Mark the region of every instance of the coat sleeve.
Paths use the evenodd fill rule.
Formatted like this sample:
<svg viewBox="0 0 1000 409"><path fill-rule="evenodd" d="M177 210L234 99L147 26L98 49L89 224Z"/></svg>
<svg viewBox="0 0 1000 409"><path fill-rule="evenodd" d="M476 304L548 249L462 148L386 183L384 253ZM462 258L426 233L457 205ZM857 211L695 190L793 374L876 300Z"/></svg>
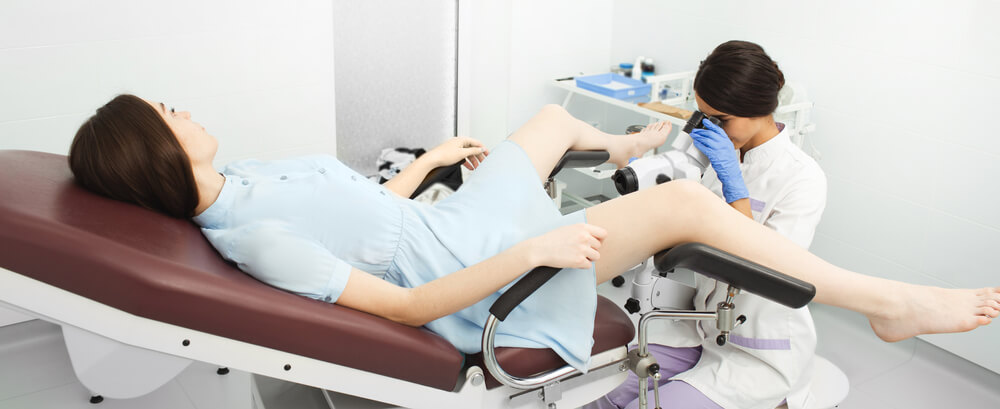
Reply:
<svg viewBox="0 0 1000 409"><path fill-rule="evenodd" d="M808 249L814 236L816 229L826 205L827 193L827 184L825 176L822 172L817 170L794 180L783 191L772 211L763 222L765 226L774 230L804 248Z"/></svg>

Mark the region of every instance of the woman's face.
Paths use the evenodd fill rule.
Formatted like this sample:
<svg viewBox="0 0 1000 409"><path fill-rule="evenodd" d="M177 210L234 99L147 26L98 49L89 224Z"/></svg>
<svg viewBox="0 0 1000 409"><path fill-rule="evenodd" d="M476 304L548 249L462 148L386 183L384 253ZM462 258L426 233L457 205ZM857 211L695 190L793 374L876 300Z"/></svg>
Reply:
<svg viewBox="0 0 1000 409"><path fill-rule="evenodd" d="M158 102L147 101L150 105L159 112L194 165L200 163L206 163L211 164L218 147L218 142L212 135L208 134L204 127L191 120L191 112L183 111L175 111L170 107Z"/></svg>
<svg viewBox="0 0 1000 409"><path fill-rule="evenodd" d="M699 110L705 114L720 119L722 122L721 126L733 143L736 149L741 149L750 142L752 138L760 132L764 123L763 118L751 118L734 116L717 110L709 105L696 94L696 99Z"/></svg>

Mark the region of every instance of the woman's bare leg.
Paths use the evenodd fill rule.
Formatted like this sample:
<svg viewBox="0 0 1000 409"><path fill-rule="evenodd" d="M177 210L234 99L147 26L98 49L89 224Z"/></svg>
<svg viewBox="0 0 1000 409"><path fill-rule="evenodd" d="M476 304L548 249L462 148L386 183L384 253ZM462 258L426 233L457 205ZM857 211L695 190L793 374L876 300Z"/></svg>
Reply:
<svg viewBox="0 0 1000 409"><path fill-rule="evenodd" d="M525 150L539 175L540 180L546 180L559 159L569 150L607 150L610 154L610 162L622 167L626 165L630 157L636 157L664 143L671 129L670 123L662 122L651 125L638 134L628 135L613 135L605 133L573 117L564 109L557 105L547 105L537 114L514 133L508 139L515 142Z"/></svg>
<svg viewBox="0 0 1000 409"><path fill-rule="evenodd" d="M967 331L988 323L1000 314L1000 287L974 290L940 288L914 285L858 274L829 264L779 235L736 212L699 184L686 181L676 181L630 194L587 209L587 222L608 229L608 235L601 247L601 258L596 262L598 282L603 282L634 266L660 250L685 242L702 242L743 257L814 284L817 289L815 301L863 313L868 317L875 332L884 340L895 341L926 333L955 332ZM548 105L509 138L525 149L541 180L545 180L561 156L568 150L607 150L611 155L610 161L621 167L625 165L629 157L637 156L663 143L670 129L669 124L659 123L636 135L608 135L574 118L558 105Z"/></svg>
<svg viewBox="0 0 1000 409"><path fill-rule="evenodd" d="M777 233L758 224L735 211L698 183L687 181L674 181L620 197L587 209L587 222L606 229L608 234L600 249L601 258L595 262L598 282L603 282L636 265L655 253L683 242L701 242L756 262L813 284L817 290L815 301L866 314L877 336L887 341L897 341L921 334L967 331L988 323L1000 314L1000 287L976 289L948 289L915 285L858 274L832 265L794 244Z"/></svg>

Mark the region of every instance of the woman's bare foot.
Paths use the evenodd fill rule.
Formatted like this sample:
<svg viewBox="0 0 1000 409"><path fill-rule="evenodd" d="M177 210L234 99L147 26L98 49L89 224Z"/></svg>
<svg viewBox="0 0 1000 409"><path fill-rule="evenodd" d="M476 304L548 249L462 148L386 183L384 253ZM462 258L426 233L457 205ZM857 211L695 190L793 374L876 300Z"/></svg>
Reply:
<svg viewBox="0 0 1000 409"><path fill-rule="evenodd" d="M872 328L881 339L888 342L900 341L917 335L939 333L965 332L990 323L992 319L1000 316L1000 287L975 289L950 289L906 284L901 293L903 299L899 311L887 311L883 314L868 316Z"/></svg>
<svg viewBox="0 0 1000 409"><path fill-rule="evenodd" d="M619 168L627 166L630 158L635 157L640 157L646 152L663 144L666 140L672 128L672 124L665 121L661 121L647 126L641 131L637 133L628 135L617 135L613 136L614 140L620 144L617 149L609 149L611 156L608 161L613 163Z"/></svg>

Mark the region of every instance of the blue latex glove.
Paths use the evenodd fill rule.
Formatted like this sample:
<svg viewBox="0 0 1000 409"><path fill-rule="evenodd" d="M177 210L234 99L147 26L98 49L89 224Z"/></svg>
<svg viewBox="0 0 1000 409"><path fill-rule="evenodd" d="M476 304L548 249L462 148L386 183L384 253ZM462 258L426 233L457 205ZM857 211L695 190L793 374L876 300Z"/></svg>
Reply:
<svg viewBox="0 0 1000 409"><path fill-rule="evenodd" d="M723 194L727 204L750 196L742 176L738 152L724 130L707 119L703 119L703 123L706 129L695 129L690 134L696 147L707 156L711 164L723 186Z"/></svg>

